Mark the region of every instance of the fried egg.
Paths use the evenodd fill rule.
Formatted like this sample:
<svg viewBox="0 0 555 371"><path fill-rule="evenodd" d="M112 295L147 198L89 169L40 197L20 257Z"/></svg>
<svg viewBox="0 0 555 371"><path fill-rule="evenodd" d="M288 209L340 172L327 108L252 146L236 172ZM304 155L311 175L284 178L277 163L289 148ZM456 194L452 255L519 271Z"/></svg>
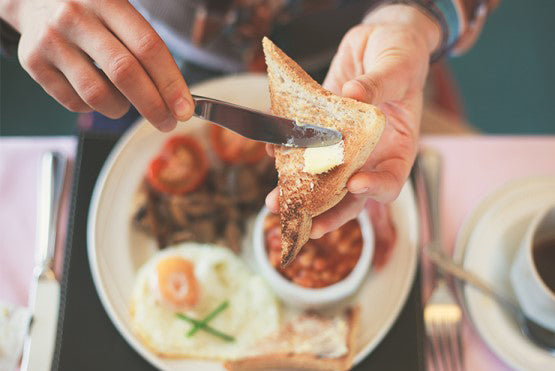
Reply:
<svg viewBox="0 0 555 371"><path fill-rule="evenodd" d="M133 330L148 348L161 356L225 360L238 358L246 354L249 348L259 340L278 329L280 320L279 305L274 295L262 278L250 272L245 264L227 248L193 243L185 243L178 246L165 249L157 253L141 267L137 275L132 294L130 311ZM234 341L227 341L204 330L200 330L190 337L188 333L194 326L178 317L177 312L193 319L202 320L227 299L229 305L209 322L209 326L234 338Z"/></svg>

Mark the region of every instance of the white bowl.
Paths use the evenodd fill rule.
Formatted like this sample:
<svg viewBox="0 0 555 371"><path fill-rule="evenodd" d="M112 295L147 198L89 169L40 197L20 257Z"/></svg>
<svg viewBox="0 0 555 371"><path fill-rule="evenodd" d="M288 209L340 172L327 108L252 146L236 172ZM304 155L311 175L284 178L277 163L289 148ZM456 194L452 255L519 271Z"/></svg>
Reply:
<svg viewBox="0 0 555 371"><path fill-rule="evenodd" d="M327 307L340 302L354 294L365 279L370 267L374 250L374 232L367 213L364 209L357 218L361 228L363 243L361 254L357 263L350 273L340 281L332 285L321 288L308 288L300 286L284 277L271 265L266 251L264 231L264 221L269 209L264 207L257 216L255 223L253 235L253 243L255 259L259 273L268 283L278 297L291 306L303 309Z"/></svg>

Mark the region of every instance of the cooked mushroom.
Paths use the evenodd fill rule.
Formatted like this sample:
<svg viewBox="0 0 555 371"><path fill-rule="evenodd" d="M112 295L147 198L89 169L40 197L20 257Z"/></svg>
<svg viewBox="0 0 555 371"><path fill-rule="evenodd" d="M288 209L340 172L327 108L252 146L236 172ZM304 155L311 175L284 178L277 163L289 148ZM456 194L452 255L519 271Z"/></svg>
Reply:
<svg viewBox="0 0 555 371"><path fill-rule="evenodd" d="M204 243L213 243L221 240L231 249L236 252L240 252L242 235L246 220L259 210L263 206L265 195L277 184L277 175L272 161L264 160L256 164L250 165L236 165L221 167L214 167L210 169L203 185L198 190L181 195L173 195L161 193L150 188L146 182L141 187L138 192L143 192L148 196L141 198L135 210L133 219L135 225L156 237L160 248L186 241L194 241Z"/></svg>
<svg viewBox="0 0 555 371"><path fill-rule="evenodd" d="M191 228L197 242L205 243L214 242L216 238L216 229L214 224L212 220L208 219L202 219L204 220L199 220L192 224Z"/></svg>

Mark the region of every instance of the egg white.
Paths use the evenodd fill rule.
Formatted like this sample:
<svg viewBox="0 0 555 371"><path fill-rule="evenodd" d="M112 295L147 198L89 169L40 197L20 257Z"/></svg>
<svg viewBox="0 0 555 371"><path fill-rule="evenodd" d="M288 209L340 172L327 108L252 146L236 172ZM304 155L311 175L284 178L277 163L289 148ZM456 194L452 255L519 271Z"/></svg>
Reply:
<svg viewBox="0 0 555 371"><path fill-rule="evenodd" d="M139 270L132 295L130 311L133 330L148 348L161 356L227 360L239 358L248 353L248 349L260 339L277 330L280 322L279 304L273 293L262 278L250 272L244 263L227 248L193 243L185 243L174 247L165 249L157 253ZM180 256L194 263L195 274L200 290L199 302L193 309L182 312L188 316L199 320L205 317L225 300L229 300L229 306L209 323L211 327L235 337L235 342L227 342L213 335L201 330L191 337L186 336L192 325L176 317L174 310L160 302L160 297L151 283L158 261L169 256Z"/></svg>

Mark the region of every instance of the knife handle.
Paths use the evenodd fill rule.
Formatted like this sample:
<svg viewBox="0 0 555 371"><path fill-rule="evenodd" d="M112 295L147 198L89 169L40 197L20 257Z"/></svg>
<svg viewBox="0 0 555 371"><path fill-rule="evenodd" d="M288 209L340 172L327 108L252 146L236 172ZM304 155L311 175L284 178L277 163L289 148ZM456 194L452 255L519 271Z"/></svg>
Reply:
<svg viewBox="0 0 555 371"><path fill-rule="evenodd" d="M42 156L39 175L37 222L37 245L35 259L35 269L34 274L36 278L48 274L53 274L53 267L57 230L57 221L59 216L61 196L64 182L67 164L67 159L63 154L56 152L47 152Z"/></svg>

